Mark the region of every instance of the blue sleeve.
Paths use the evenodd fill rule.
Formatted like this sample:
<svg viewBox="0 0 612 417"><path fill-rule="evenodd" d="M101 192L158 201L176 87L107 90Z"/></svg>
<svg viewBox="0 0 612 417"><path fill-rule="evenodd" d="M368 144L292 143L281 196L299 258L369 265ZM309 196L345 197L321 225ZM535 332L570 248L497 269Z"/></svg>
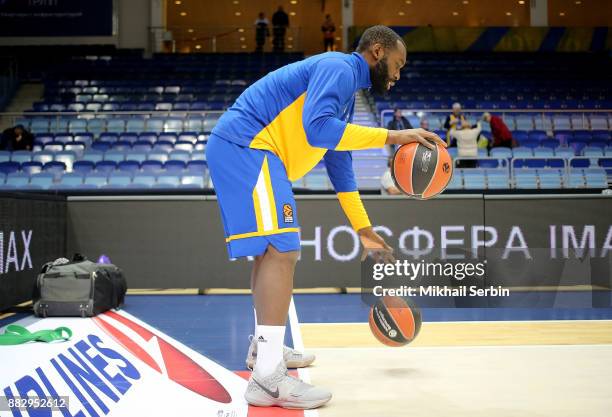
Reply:
<svg viewBox="0 0 612 417"><path fill-rule="evenodd" d="M302 117L302 121L308 142L311 146L332 149L336 148L345 130L347 123L339 119L337 115L342 114L341 106L349 101L355 90L354 74L349 64L337 58L327 58L316 63L308 83Z"/></svg>
<svg viewBox="0 0 612 417"><path fill-rule="evenodd" d="M329 177L336 192L350 192L358 190L352 164L352 155L350 151L340 151L328 150L324 156L324 160Z"/></svg>

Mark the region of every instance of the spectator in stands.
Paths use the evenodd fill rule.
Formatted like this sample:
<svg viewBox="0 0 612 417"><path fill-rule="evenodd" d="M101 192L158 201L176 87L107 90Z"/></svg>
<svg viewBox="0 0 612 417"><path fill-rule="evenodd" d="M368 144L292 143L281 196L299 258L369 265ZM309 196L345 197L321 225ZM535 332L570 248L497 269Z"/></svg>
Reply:
<svg viewBox="0 0 612 417"><path fill-rule="evenodd" d="M289 17L285 11L284 11L282 6L279 6L277 11L273 14L272 18L273 32L273 48L274 52L284 52L285 46L285 37L286 31L289 26Z"/></svg>
<svg viewBox="0 0 612 417"><path fill-rule="evenodd" d="M420 122L420 128L427 130L429 130L429 122L427 118L423 117L421 117Z"/></svg>
<svg viewBox="0 0 612 417"><path fill-rule="evenodd" d="M389 130L394 130L413 129L410 123L402 114L401 109L397 108L394 108L393 119L388 123L387 128ZM388 150L391 155L395 150L395 145L388 145Z"/></svg>
<svg viewBox="0 0 612 417"><path fill-rule="evenodd" d="M388 123L387 130L395 130L412 129L410 122L402 115L402 111L398 108L394 108L393 119Z"/></svg>
<svg viewBox="0 0 612 417"><path fill-rule="evenodd" d="M325 52L334 50L334 42L335 26L331 18L330 14L327 14L321 28L323 34L324 50Z"/></svg>
<svg viewBox="0 0 612 417"><path fill-rule="evenodd" d="M256 52L262 52L266 41L266 38L270 36L269 27L269 22L264 13L260 12L256 21L255 22L255 28Z"/></svg>
<svg viewBox="0 0 612 417"><path fill-rule="evenodd" d="M389 195L396 195L401 194L400 190L396 186L391 174L391 166L393 158L388 158L388 167L381 178L381 192L384 196L385 194Z"/></svg>
<svg viewBox="0 0 612 417"><path fill-rule="evenodd" d="M468 159L478 157L478 143L481 131L481 126L478 122L475 126L468 126L462 129L452 129L450 133L452 141L457 147L457 158L469 158L457 161L456 166L459 168L475 168L478 162L474 159Z"/></svg>
<svg viewBox="0 0 612 417"><path fill-rule="evenodd" d="M451 133L452 130L459 130L465 128L469 128L470 126L467 120L462 112L462 108L460 103L457 102L452 105L452 114L448 115L444 123L444 127L447 131L447 144L448 142L450 145Z"/></svg>
<svg viewBox="0 0 612 417"><path fill-rule="evenodd" d="M490 125L493 142L489 142L490 147L503 147L512 148L514 145L514 141L511 133L501 117L493 115L487 112L485 112L482 117L483 121L488 122Z"/></svg>
<svg viewBox="0 0 612 417"><path fill-rule="evenodd" d="M34 136L21 125L17 125L13 127L6 129L2 134L0 142L0 149L12 151L21 150L32 150L34 140Z"/></svg>

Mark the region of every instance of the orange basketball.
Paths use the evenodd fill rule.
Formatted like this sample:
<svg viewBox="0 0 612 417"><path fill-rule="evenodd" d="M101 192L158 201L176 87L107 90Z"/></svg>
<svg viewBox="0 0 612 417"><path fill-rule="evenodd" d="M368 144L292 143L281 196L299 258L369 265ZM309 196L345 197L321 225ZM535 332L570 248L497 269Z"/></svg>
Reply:
<svg viewBox="0 0 612 417"><path fill-rule="evenodd" d="M421 313L417 306L409 300L404 298L387 296L380 298L374 306L370 309L369 322L370 329L376 338L382 343L388 346L396 347L403 346L411 342L418 335L421 325Z"/></svg>
<svg viewBox="0 0 612 417"><path fill-rule="evenodd" d="M434 197L443 191L448 184L452 176L452 159L446 148L436 143L436 148L432 150L418 143L411 143L402 146L395 152L391 168L392 177L398 189L404 193L422 199L426 199Z"/></svg>

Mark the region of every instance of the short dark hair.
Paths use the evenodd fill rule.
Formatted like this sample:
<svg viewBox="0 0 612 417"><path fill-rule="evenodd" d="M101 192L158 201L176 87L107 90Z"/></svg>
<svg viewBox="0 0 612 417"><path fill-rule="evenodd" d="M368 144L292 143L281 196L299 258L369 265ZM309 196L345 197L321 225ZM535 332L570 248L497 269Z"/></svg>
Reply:
<svg viewBox="0 0 612 417"><path fill-rule="evenodd" d="M394 31L386 26L380 25L376 25L366 29L361 36L357 49L358 52L362 52L368 49L372 45L378 43L382 45L384 49L388 50L396 48L398 40L405 46L406 46L402 38Z"/></svg>

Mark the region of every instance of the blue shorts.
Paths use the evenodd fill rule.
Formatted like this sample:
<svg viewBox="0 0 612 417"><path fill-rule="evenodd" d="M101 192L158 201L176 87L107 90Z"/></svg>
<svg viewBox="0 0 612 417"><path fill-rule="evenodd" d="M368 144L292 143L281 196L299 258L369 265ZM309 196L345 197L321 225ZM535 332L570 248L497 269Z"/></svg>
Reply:
<svg viewBox="0 0 612 417"><path fill-rule="evenodd" d="M285 167L280 159L270 151L244 147L220 138L214 134L209 137L206 149L206 156L209 170L220 208L225 234L225 238L230 258L261 255L270 244L281 252L300 250L299 229L295 201L293 196L292 185L287 176Z"/></svg>

